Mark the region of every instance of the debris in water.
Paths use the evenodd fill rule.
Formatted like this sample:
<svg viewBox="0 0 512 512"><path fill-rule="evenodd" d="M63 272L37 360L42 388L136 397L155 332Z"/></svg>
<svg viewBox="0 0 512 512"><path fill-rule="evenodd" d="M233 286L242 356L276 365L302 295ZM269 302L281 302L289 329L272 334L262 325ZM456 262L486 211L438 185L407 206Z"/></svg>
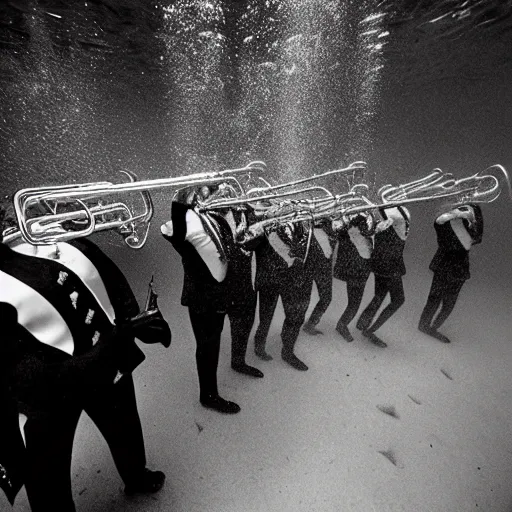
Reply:
<svg viewBox="0 0 512 512"><path fill-rule="evenodd" d="M421 405L421 401L410 395L407 396L415 403L419 405Z"/></svg>
<svg viewBox="0 0 512 512"><path fill-rule="evenodd" d="M386 405L377 405L377 408L382 412L399 420L399 416L394 406Z"/></svg>
<svg viewBox="0 0 512 512"><path fill-rule="evenodd" d="M196 421L195 422L195 423L198 429L198 432L201 433L204 429L204 427Z"/></svg>
<svg viewBox="0 0 512 512"><path fill-rule="evenodd" d="M440 369L440 370L449 380L453 380L453 379L449 373L445 370L444 369Z"/></svg>
<svg viewBox="0 0 512 512"><path fill-rule="evenodd" d="M386 451L379 451L378 453L382 454L385 457L395 466L399 465L397 463L397 461L394 453L392 450L388 450Z"/></svg>

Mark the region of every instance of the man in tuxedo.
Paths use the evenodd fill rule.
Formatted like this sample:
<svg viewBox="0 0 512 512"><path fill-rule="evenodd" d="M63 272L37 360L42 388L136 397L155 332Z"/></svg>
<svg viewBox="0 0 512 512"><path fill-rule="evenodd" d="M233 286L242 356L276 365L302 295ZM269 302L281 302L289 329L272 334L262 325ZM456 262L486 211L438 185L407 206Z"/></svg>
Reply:
<svg viewBox="0 0 512 512"><path fill-rule="evenodd" d="M332 227L332 221L325 219L316 224L314 228L309 252L304 271L310 274L313 281L316 285L319 297L319 299L312 312L309 318L303 326L303 330L310 335L317 335L323 332L316 327L327 310L332 300L333 268L332 259L337 237Z"/></svg>
<svg viewBox="0 0 512 512"><path fill-rule="evenodd" d="M282 347L281 354L282 359L292 367L300 371L308 371L308 366L296 356L294 349L308 308L312 284L312 276L310 272L305 272L304 267L307 260L308 240L311 234L309 223L285 223L269 233L256 249L256 274L255 287L258 293L259 301L259 324L255 334L255 355L266 361L272 360L272 356L268 354L265 348L267 337L279 298L282 300L285 318L281 332Z"/></svg>
<svg viewBox="0 0 512 512"><path fill-rule="evenodd" d="M402 206L388 208L383 208L379 210L382 218L376 226L374 238L374 248L372 252L370 264L375 277L375 290L374 297L359 317L356 327L361 330L363 335L379 347L385 348L387 344L374 333L403 305L405 299L402 276L406 274L406 270L403 255L407 238L409 233L410 215L407 209ZM390 303L384 308L375 320L374 317L389 293Z"/></svg>
<svg viewBox="0 0 512 512"><path fill-rule="evenodd" d="M353 342L353 337L348 326L356 315L361 303L367 281L371 271L370 261L373 248L371 223L373 223L373 218L366 214L357 214L349 217L346 221L337 224L338 238L338 251L333 273L334 278L345 281L347 289L348 303L337 323L336 330L347 342Z"/></svg>
<svg viewBox="0 0 512 512"><path fill-rule="evenodd" d="M198 190L178 195L171 205L171 219L161 226L162 235L181 256L184 270L184 278L181 304L187 307L196 342L196 359L201 405L225 414L234 414L240 411L239 405L221 397L218 390L217 375L221 336L226 315L230 318L232 341L231 368L239 373L258 378L263 377L263 372L245 363L247 342L253 324L256 299L251 276L251 254L236 242L238 227L244 228L243 212L224 209L220 212L201 211L197 201L207 199L212 192L211 187L203 186Z"/></svg>
<svg viewBox="0 0 512 512"><path fill-rule="evenodd" d="M165 474L147 469L143 436L131 373L145 358L135 343L134 336L151 344L152 319L139 314L139 307L128 283L119 269L98 247L88 240L37 247L24 244L12 248L0 242L0 311L3 330L0 343L1 359L0 399L9 424L2 426L2 435L8 430L10 437L0 437L0 482L12 503L21 486L25 485L32 512L46 511L73 512L75 508L72 495L70 471L74 433L83 410L89 415L107 441L127 494L156 492L163 486ZM18 415L25 421L22 432L17 428ZM169 329L164 345L171 343Z"/></svg>
<svg viewBox="0 0 512 512"><path fill-rule="evenodd" d="M450 339L438 330L451 314L456 304L461 289L465 281L470 278L469 253L472 246L481 242L483 234L483 215L479 205L471 203L447 210L436 218L434 225L437 237L438 247L429 267L433 272L433 278L428 298L419 322L419 330L424 333L444 343L449 343Z"/></svg>

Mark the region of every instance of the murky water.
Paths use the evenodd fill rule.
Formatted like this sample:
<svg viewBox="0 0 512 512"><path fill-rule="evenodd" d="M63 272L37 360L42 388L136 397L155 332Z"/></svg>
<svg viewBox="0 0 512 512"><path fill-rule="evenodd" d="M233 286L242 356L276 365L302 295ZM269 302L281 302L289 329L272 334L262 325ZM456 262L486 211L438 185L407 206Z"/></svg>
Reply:
<svg viewBox="0 0 512 512"><path fill-rule="evenodd" d="M26 186L105 180L121 182L120 169L130 170L143 179L240 166L255 158L267 161L270 181L288 180L339 167L359 158L368 162L372 175L367 179L374 188L388 182L407 181L439 167L462 177L496 163L511 163L512 104L509 83L512 75L510 55L512 2L506 1L395 2L372 0L278 0L229 2L199 0L159 1L83 1L70 3L21 1L4 2L0 12L0 163L5 193ZM503 198L489 210L492 220L508 214ZM157 207L167 204L167 196L156 192ZM508 237L512 228L501 225Z"/></svg>
<svg viewBox="0 0 512 512"><path fill-rule="evenodd" d="M288 180L340 167L354 160L366 160L372 173L368 178L373 187L415 179L438 167L461 178L499 162L512 172L512 2L508 0L247 0L223 2L218 0L86 0L67 2L56 0L14 0L0 3L0 167L2 196L23 187L94 181L123 181L119 171L127 169L146 179L237 167L255 159L267 161L269 181ZM495 203L484 205L485 241L471 252L472 278L461 301L460 332L471 335L470 321L484 341L494 326L506 338L505 320L512 293L512 205L504 193ZM181 281L179 262L159 238L158 225L166 216L169 192L155 192L156 217L146 249L131 253L117 237L105 235L100 239L127 274L141 298L152 272L164 283L173 281L162 297L177 329L188 329L187 317L178 304ZM411 206L413 222L406 253L407 275L407 306L412 326L428 288L428 264L435 249L431 205ZM180 388L191 401L194 375L191 368ZM413 349L404 343L400 356L412 358ZM308 354L311 360L325 348L315 347ZM397 338L416 332L397 329ZM396 374L409 366L396 362ZM357 368L365 352L351 362ZM182 511L194 509L185 499ZM339 353L325 355L325 364ZM385 381L386 370L375 369ZM413 345L423 356L423 345Z"/></svg>

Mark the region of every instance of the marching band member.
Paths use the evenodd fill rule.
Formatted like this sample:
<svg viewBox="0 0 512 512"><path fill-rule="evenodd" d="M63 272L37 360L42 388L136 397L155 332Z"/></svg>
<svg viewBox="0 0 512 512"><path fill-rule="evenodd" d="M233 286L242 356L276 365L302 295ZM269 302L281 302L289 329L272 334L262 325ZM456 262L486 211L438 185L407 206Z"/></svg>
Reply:
<svg viewBox="0 0 512 512"><path fill-rule="evenodd" d="M25 484L29 502L33 512L52 510L63 512L75 512L71 488L71 462L74 433L82 411L87 412L106 440L128 494L157 492L162 486L166 477L162 472L147 470L143 436L131 373L144 359L144 355L134 342L134 335L148 343L148 319L139 313L139 307L124 276L113 262L91 242L83 240L74 243L58 243L56 247L41 247L36 256L28 253L36 248L19 247L17 251L0 243L0 305L3 330L1 338L2 368L0 396L7 397L10 422L17 421L16 410L26 420L22 432L13 438L13 445L4 450L9 439L0 438L0 455L10 452L0 482L12 504L21 485ZM12 465L12 447L16 446L18 467ZM163 341L167 346L170 342L170 330L168 339ZM14 478L9 477L9 464ZM4 462L0 458L0 474Z"/></svg>
<svg viewBox="0 0 512 512"><path fill-rule="evenodd" d="M378 209L383 220L378 223L375 230L373 251L371 257L371 268L375 277L375 293L373 298L359 318L356 327L378 347L387 347L386 343L374 334L404 303L404 293L402 277L406 272L403 256L406 241L409 231L410 215L406 207L398 206L398 207ZM390 302L374 322L374 317L389 292Z"/></svg>
<svg viewBox="0 0 512 512"><path fill-rule="evenodd" d="M222 331L226 314L230 317L232 340L232 367L235 371L255 377L263 377L263 373L245 363L245 353L254 318L255 299L251 276L250 258L237 246L229 222L224 215L207 214L201 213L195 208L196 196L194 191L182 202L173 200L171 208L171 220L162 225L161 232L165 239L169 241L181 256L184 270L184 280L181 301L182 305L188 307L191 324L196 340L196 359L200 393L200 402L203 406L223 413L232 414L240 412L240 408L236 403L226 400L219 395L217 381L217 371ZM209 187L201 187L200 194L203 200L211 194Z"/></svg>
<svg viewBox="0 0 512 512"><path fill-rule="evenodd" d="M454 309L460 291L465 281L470 278L469 257L469 251L472 245L481 243L483 232L483 215L479 205L471 203L450 210L438 216L434 224L437 236L438 248L429 267L433 272L433 278L428 298L419 322L419 330L445 343L449 343L450 339L437 331ZM441 308L435 319L433 319L440 306Z"/></svg>
<svg viewBox="0 0 512 512"><path fill-rule="evenodd" d="M254 211L248 204L243 207L225 208L216 210L228 224L231 230L232 238L236 243L230 242L231 251L229 257L230 274L229 278L230 288L234 295L234 299L227 312L230 323L232 343L231 350L231 368L239 373L258 378L263 378L263 374L260 370L246 364L245 359L249 338L254 322L256 312L257 296L253 283L252 272L252 263L254 250L263 238L263 230L253 230L250 238L246 237L249 224L254 224L255 218ZM211 195L211 199L227 197L222 183Z"/></svg>
<svg viewBox="0 0 512 512"><path fill-rule="evenodd" d="M322 331L316 327L327 310L332 300L332 289L333 277L332 258L334 249L336 242L336 235L332 229L330 221L323 220L314 227L309 254L305 266L305 272L309 272L317 288L319 299L309 318L303 326L303 330L310 335L322 334Z"/></svg>
<svg viewBox="0 0 512 512"><path fill-rule="evenodd" d="M369 275L371 270L370 261L373 245L369 225L372 220L371 215L357 214L349 217L347 222L336 221L335 228L338 232L338 251L333 273L336 279L346 281L348 301L347 306L337 323L336 330L346 341L352 342L353 338L348 328L348 324L352 321L359 309Z"/></svg>
<svg viewBox="0 0 512 512"><path fill-rule="evenodd" d="M268 361L273 358L265 351L266 340L279 297L281 297L285 316L285 320L281 331L282 347L281 356L284 361L297 370L304 371L308 369L307 365L295 355L294 348L309 305L310 290L312 285L312 279L309 273L304 272L304 260L306 256L309 228L304 222L295 224L290 223L280 226L269 234L265 240L256 248L256 276L255 287L258 293L259 301L259 324L255 334L255 354L262 359Z"/></svg>

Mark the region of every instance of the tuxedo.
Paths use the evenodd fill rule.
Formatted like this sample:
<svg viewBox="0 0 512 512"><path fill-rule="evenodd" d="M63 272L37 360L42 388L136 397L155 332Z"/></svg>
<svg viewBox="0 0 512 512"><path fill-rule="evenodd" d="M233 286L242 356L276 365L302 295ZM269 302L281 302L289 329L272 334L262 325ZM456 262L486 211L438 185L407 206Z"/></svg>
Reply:
<svg viewBox="0 0 512 512"><path fill-rule="evenodd" d="M307 260L308 239L310 235L309 230L301 223L280 226L276 232L270 234L256 249L256 278L255 287L258 293L259 301L259 324L255 334L255 349L257 353L263 351L279 297L281 298L285 315L285 319L281 332L283 350L292 353L307 311L312 284L312 277L310 273L304 271Z"/></svg>
<svg viewBox="0 0 512 512"><path fill-rule="evenodd" d="M0 466L5 452L7 461L12 461L12 450L16 447L20 464L13 468L15 485L11 486L9 498L13 501L21 483L25 484L32 512L51 510L70 512L75 510L71 491L70 468L74 433L82 411L86 411L106 439L121 477L127 485L134 481L144 469L146 464L144 444L131 373L145 358L130 332L119 327L125 321L139 312L139 307L127 281L119 269L101 250L86 239L57 245L61 256L55 260L44 247L33 256L30 246L20 246L14 250L0 243L0 308L3 326L2 343L2 384L0 394L9 413L11 434L19 412L28 418L23 429L26 445L22 442L19 429L13 439L13 446L6 449L5 438L0 438Z"/></svg>
<svg viewBox="0 0 512 512"><path fill-rule="evenodd" d="M332 265L333 252L336 242L336 236L331 227L325 223L314 228L309 253L305 265L305 273L310 274L311 278L317 287L319 299L312 312L308 321L309 325L316 326L331 303L332 295L333 270ZM312 287L310 287L310 296L311 298Z"/></svg>
<svg viewBox="0 0 512 512"><path fill-rule="evenodd" d="M377 231L374 237L374 245L370 262L371 269L374 274L375 280L374 296L359 318L357 327L363 331L372 333L379 329L403 304L405 299L402 275L406 275L406 270L403 255L407 237L409 232L410 216L407 210L403 206L395 208L380 210L384 223L390 219L393 223L381 231ZM374 322L374 317L388 294L390 295L390 301ZM402 237L397 233L401 227Z"/></svg>
<svg viewBox="0 0 512 512"><path fill-rule="evenodd" d="M232 343L232 368L245 362L245 356L248 339L253 324L256 299L251 276L251 262L252 254L245 251L236 243L234 233L235 225L240 221L239 212L230 210L222 213L200 213L190 205L173 202L171 208L171 221L162 227L163 236L181 256L184 272L181 305L188 307L191 324L196 341L196 359L201 403L206 402L213 397L218 397L217 373L221 336L226 315L230 318Z"/></svg>
<svg viewBox="0 0 512 512"><path fill-rule="evenodd" d="M475 219L471 224L467 219L456 218L444 223L435 222L434 227L436 232L438 247L429 267L433 272L433 278L426 304L421 316L419 325L420 330L431 329L435 331L444 323L453 310L464 282L470 278L469 250L471 246L481 242L483 234L483 216L480 206L476 204L471 204ZM441 309L434 320L434 316L439 308Z"/></svg>
<svg viewBox="0 0 512 512"><path fill-rule="evenodd" d="M333 274L335 278L346 281L348 301L347 305L338 322L337 328L342 328L350 323L356 315L361 303L363 297L366 284L371 271L371 255L373 248L373 243L370 236L365 236L357 226L352 224L346 229L341 230L338 234L338 251Z"/></svg>

